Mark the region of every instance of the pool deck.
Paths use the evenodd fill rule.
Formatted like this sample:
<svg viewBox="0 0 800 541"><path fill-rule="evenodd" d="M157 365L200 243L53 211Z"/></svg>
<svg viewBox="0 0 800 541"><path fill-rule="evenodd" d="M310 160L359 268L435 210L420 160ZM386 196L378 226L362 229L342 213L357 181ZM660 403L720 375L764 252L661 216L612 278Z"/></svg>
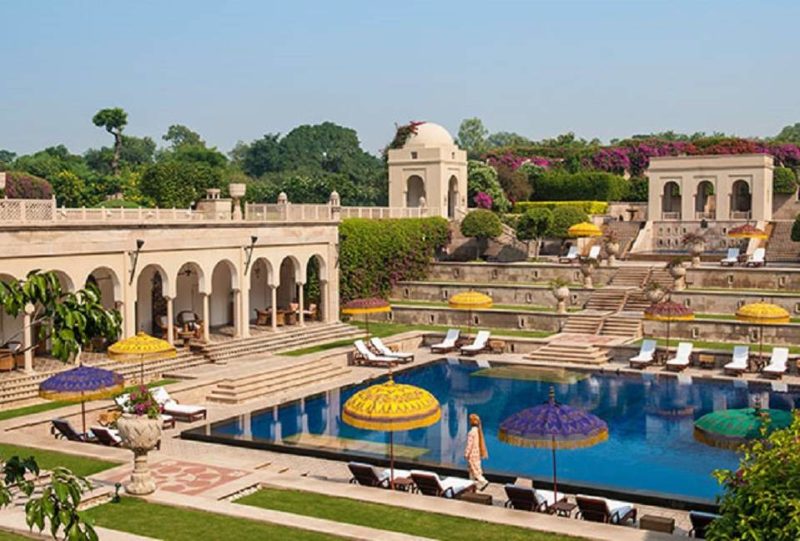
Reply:
<svg viewBox="0 0 800 541"><path fill-rule="evenodd" d="M489 506L356 486L347 483L350 477L346 462L180 439L181 431L349 384L360 383L386 373L383 369L355 366L343 380L317 382L294 389L278 397L268 397L234 405L207 403L205 397L216 382L236 374L252 372L256 363L250 360L221 366L209 365L191 370L191 378L169 386L170 393L186 403L202 403L208 407L208 421L184 423L164 432L161 450L150 453L150 461L161 488L147 499L159 502L295 526L356 539L410 539L414 537L300 516L252 508L228 501L230 496L262 486L296 489L472 518L594 539L613 540L670 540L673 536L628 527L607 525L541 514L510 510L502 507L505 497L501 484L492 484L486 491L493 496L495 505ZM0 441L121 462L121 466L94 476L95 481L110 488L129 474L132 454L128 450L54 440L49 432L49 419L63 417L79 423L79 406L68 407L0 422ZM594 366L531 362L519 354L482 354L473 358L507 363L622 373L640 373L619 363ZM301 357L267 356L259 362L266 370L317 358L329 359L347 352L350 348L340 348ZM636 504L640 515L656 515L675 519L677 535L685 536L690 526L687 512L655 506ZM715 380L743 379L723 375L721 370L689 368L679 377L706 378L712 375ZM407 366L420 366L442 358L442 354L432 354L426 349L417 349L415 362ZM112 405L110 401L99 401L87 405L89 420ZM384 340L388 343L418 341L422 333L407 333ZM656 366L643 372L676 376ZM771 386L770 381L747 374L744 379L750 384L754 379ZM800 386L800 377L788 376L782 382Z"/></svg>

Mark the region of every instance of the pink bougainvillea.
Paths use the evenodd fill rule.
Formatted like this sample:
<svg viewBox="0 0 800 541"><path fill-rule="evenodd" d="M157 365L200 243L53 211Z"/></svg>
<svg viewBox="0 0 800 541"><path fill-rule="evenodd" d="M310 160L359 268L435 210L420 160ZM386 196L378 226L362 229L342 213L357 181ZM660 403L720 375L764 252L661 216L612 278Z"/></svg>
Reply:
<svg viewBox="0 0 800 541"><path fill-rule="evenodd" d="M479 192L474 196L473 200L477 208L490 209L492 208L493 202L492 197L488 194L484 192Z"/></svg>

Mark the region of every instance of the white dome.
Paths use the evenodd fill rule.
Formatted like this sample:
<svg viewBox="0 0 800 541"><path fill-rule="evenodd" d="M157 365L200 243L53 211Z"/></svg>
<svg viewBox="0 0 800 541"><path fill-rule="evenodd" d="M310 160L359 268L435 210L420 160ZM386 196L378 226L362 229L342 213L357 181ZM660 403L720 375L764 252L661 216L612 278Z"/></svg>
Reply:
<svg viewBox="0 0 800 541"><path fill-rule="evenodd" d="M454 145L454 140L448 131L440 125L429 122L425 122L417 126L417 132L409 137L405 143L404 148L413 147L435 147L450 146Z"/></svg>

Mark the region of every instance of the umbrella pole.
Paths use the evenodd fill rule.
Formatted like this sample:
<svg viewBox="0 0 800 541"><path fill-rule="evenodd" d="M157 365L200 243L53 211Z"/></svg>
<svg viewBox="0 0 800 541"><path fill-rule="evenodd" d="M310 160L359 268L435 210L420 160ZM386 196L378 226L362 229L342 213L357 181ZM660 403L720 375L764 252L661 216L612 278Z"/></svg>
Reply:
<svg viewBox="0 0 800 541"><path fill-rule="evenodd" d="M87 434L86 429L86 421L85 402L83 399L83 391L81 394L81 405L82 427L82 434L86 435Z"/></svg>
<svg viewBox="0 0 800 541"><path fill-rule="evenodd" d="M365 331L366 335L365 336L365 340L368 340L369 338L369 315L365 313Z"/></svg>
<svg viewBox="0 0 800 541"><path fill-rule="evenodd" d="M758 360L759 366L763 366L763 326L762 324L759 328L759 358Z"/></svg>
<svg viewBox="0 0 800 541"><path fill-rule="evenodd" d="M393 432L391 429L389 433L390 445L390 489L394 491L394 462L393 439Z"/></svg>
<svg viewBox="0 0 800 541"><path fill-rule="evenodd" d="M552 440L551 445L552 453L553 473L554 493L555 501L558 501L557 480L557 470L556 455L555 436L552 436Z"/></svg>
<svg viewBox="0 0 800 541"><path fill-rule="evenodd" d="M666 356L665 363L668 358L669 358L670 344L670 319L667 319L667 324L666 322L667 327L666 340L667 338L666 347Z"/></svg>

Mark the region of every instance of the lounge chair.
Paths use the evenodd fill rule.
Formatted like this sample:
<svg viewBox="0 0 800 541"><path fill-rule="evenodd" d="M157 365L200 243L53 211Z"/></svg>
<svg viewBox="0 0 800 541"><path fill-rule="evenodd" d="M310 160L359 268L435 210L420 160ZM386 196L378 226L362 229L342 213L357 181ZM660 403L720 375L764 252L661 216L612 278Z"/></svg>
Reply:
<svg viewBox="0 0 800 541"><path fill-rule="evenodd" d="M783 347L776 347L773 348L771 357L769 362L761 371L762 374L769 377L781 378L787 371L787 366L789 350Z"/></svg>
<svg viewBox="0 0 800 541"><path fill-rule="evenodd" d="M577 245L571 245L566 255L559 257L559 263L570 263L578 260L579 254Z"/></svg>
<svg viewBox="0 0 800 541"><path fill-rule="evenodd" d="M55 419L51 421L52 425L51 431L56 439L62 438L74 442L94 442L95 440L94 436L90 433L79 433L73 428L70 422L62 419Z"/></svg>
<svg viewBox="0 0 800 541"><path fill-rule="evenodd" d="M476 336L473 343L468 345L462 346L460 349L461 353L465 355L475 355L487 349L490 336L490 331L479 331Z"/></svg>
<svg viewBox="0 0 800 541"><path fill-rule="evenodd" d="M620 501L612 500L600 497L581 495L577 495L576 500L579 510L578 516L588 521L618 524L623 524L628 521L635 522L637 515L637 510L632 504Z"/></svg>
<svg viewBox="0 0 800 541"><path fill-rule="evenodd" d="M418 491L426 495L449 498L457 498L464 493L469 492L474 492L476 489L476 484L472 481L455 477L449 477L441 478L433 472L417 470L411 470L410 475Z"/></svg>
<svg viewBox="0 0 800 541"><path fill-rule="evenodd" d="M680 342L676 353L674 357L667 360L666 365L667 370L680 372L691 365L691 355L693 347L693 344L688 342Z"/></svg>
<svg viewBox="0 0 800 541"><path fill-rule="evenodd" d="M649 366L655 362L656 340L647 339L642 342L638 355L634 356L629 359L629 364L631 368L637 368L642 369Z"/></svg>
<svg viewBox="0 0 800 541"><path fill-rule="evenodd" d="M381 355L396 358L402 362L412 362L414 359L414 354L409 352L395 352L385 345L379 337L373 337L370 341L370 345Z"/></svg>
<svg viewBox="0 0 800 541"><path fill-rule="evenodd" d="M749 346L736 346L733 351L731 362L725 364L723 368L725 373L737 376L746 372L749 368Z"/></svg>
<svg viewBox="0 0 800 541"><path fill-rule="evenodd" d="M119 435L118 431L100 426L93 426L90 430L100 444L112 447L119 447L122 443L122 439Z"/></svg>
<svg viewBox="0 0 800 541"><path fill-rule="evenodd" d="M551 507L556 503L556 497L554 492L546 490L540 490L533 488L528 488L513 484L506 484L504 488L508 499L505 504L505 507L510 507L519 510L549 512ZM565 500L567 496L561 495L559 500Z"/></svg>
<svg viewBox="0 0 800 541"><path fill-rule="evenodd" d="M353 343L356 350L356 362L359 364L363 364L373 366L394 366L400 362L399 358L381 355L377 355L368 349L363 340L357 340Z"/></svg>
<svg viewBox="0 0 800 541"><path fill-rule="evenodd" d="M457 349L457 343L460 333L459 329L449 329L443 341L439 343L430 346L431 351L437 353L445 353Z"/></svg>
<svg viewBox="0 0 800 541"><path fill-rule="evenodd" d="M765 258L765 248L758 248L746 259L745 266L751 267L765 266L766 263Z"/></svg>
<svg viewBox="0 0 800 541"><path fill-rule="evenodd" d="M728 248L726 257L720 260L720 265L725 266L732 266L738 263L740 252L740 248Z"/></svg>
<svg viewBox="0 0 800 541"><path fill-rule="evenodd" d="M587 256L587 259L598 259L600 254L601 246L599 245L594 245L590 247L589 252Z"/></svg>
<svg viewBox="0 0 800 541"><path fill-rule="evenodd" d="M193 422L207 418L207 408L195 405L179 404L175 399L171 397L166 389L162 386L151 389L151 394L156 401L161 405L163 413L173 417L178 421L189 422Z"/></svg>
<svg viewBox="0 0 800 541"><path fill-rule="evenodd" d="M364 486L386 488L390 488L390 484L391 469L385 469L381 471L377 471L374 467L368 464L356 462L349 462L348 467L353 476L349 482L353 484L359 484ZM405 470L394 469L394 480L406 480L410 479L410 472Z"/></svg>
<svg viewBox="0 0 800 541"><path fill-rule="evenodd" d="M715 519L719 518L719 515L704 512L694 511L689 511L689 517L692 527L688 533L689 536L694 538L705 539L706 531L708 527Z"/></svg>

